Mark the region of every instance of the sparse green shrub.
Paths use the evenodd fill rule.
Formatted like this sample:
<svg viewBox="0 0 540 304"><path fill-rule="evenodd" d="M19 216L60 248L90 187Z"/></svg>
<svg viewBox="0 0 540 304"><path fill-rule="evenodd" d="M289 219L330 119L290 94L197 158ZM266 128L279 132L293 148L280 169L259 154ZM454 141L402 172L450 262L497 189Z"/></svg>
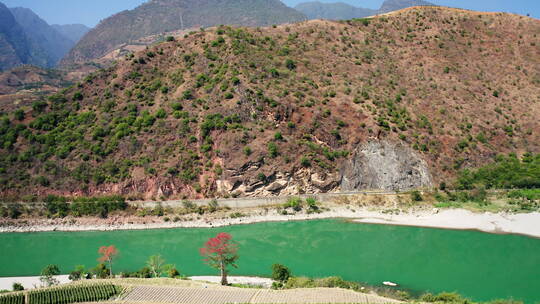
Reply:
<svg viewBox="0 0 540 304"><path fill-rule="evenodd" d="M301 211L302 209L303 202L301 198L297 197L292 197L287 200L287 202L282 206L285 208L291 208L295 211Z"/></svg>
<svg viewBox="0 0 540 304"><path fill-rule="evenodd" d="M187 90L185 91L184 91L182 95L182 99L186 100L190 100L194 97L192 92L191 90Z"/></svg>
<svg viewBox="0 0 540 304"><path fill-rule="evenodd" d="M297 68L295 61L292 60L292 59L288 59L285 61L285 65L289 70L293 70Z"/></svg>
<svg viewBox="0 0 540 304"><path fill-rule="evenodd" d="M22 291L24 290L24 286L20 283L16 282L12 284L12 287L13 291Z"/></svg>
<svg viewBox="0 0 540 304"><path fill-rule="evenodd" d="M176 278L180 277L180 273L175 267L171 267L173 268L168 269L167 273L167 277L170 278Z"/></svg>
<svg viewBox="0 0 540 304"><path fill-rule="evenodd" d="M411 200L414 202L418 202L423 201L423 198L420 192L415 190L411 192Z"/></svg>
<svg viewBox="0 0 540 304"><path fill-rule="evenodd" d="M193 202L187 200L183 200L182 203L183 207L187 210L193 210L197 207L196 206Z"/></svg>
<svg viewBox="0 0 540 304"><path fill-rule="evenodd" d="M156 117L161 119L166 118L167 114L165 110L163 109L159 109L156 113L155 117L156 115Z"/></svg>
<svg viewBox="0 0 540 304"><path fill-rule="evenodd" d="M276 144L273 142L269 142L268 145L268 153L269 157L274 158L278 156L279 154L278 148Z"/></svg>
<svg viewBox="0 0 540 304"><path fill-rule="evenodd" d="M52 264L47 266L41 271L40 280L42 283L49 287L51 286L58 285L59 281L54 277L60 275L60 270L58 266Z"/></svg>
<svg viewBox="0 0 540 304"><path fill-rule="evenodd" d="M318 210L318 203L316 199L314 198L310 197L306 199L306 203L310 209L315 211Z"/></svg>
<svg viewBox="0 0 540 304"><path fill-rule="evenodd" d="M84 97L82 93L83 92L78 91L74 93L73 97L73 101L80 101L84 99Z"/></svg>
<svg viewBox="0 0 540 304"><path fill-rule="evenodd" d="M219 204L217 200L214 199L210 201L208 205L209 206L209 210L210 212L214 212L218 210L219 208Z"/></svg>
<svg viewBox="0 0 540 304"><path fill-rule="evenodd" d="M25 114L24 110L20 109L16 109L18 110L14 111L13 115L15 119L20 121L24 120L25 116Z"/></svg>
<svg viewBox="0 0 540 304"><path fill-rule="evenodd" d="M309 158L307 156L303 156L300 161L301 165L304 167L309 167L311 166L311 162Z"/></svg>

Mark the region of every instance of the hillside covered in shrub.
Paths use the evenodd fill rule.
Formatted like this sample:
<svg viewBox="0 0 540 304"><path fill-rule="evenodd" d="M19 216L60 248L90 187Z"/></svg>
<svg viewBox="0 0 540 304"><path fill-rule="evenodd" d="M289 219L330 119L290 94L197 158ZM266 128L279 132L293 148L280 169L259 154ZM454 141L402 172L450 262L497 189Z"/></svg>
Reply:
<svg viewBox="0 0 540 304"><path fill-rule="evenodd" d="M186 198L236 195L281 194L338 190L342 166L367 142L384 141L405 147L426 162L435 184L456 177L459 170L491 163L497 154L540 152L540 55L540 25L536 19L507 14L487 14L444 8L409 8L389 16L340 22L314 21L263 28L220 27L193 32L128 56L114 67L90 76L80 83L46 99L3 114L0 120L0 186L4 195L94 195L114 193L147 198L170 197Z"/></svg>

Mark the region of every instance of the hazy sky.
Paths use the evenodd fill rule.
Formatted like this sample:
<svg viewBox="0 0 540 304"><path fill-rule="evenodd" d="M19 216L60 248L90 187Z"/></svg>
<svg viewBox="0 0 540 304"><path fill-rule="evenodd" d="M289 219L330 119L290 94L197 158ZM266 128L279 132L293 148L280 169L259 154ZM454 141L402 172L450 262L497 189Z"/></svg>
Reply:
<svg viewBox="0 0 540 304"><path fill-rule="evenodd" d="M60 24L81 23L93 27L101 20L117 12L127 9L132 9L147 0L0 0L9 7L13 7L17 6L30 8L44 19L51 24ZM499 11L516 13L524 15L529 14L536 18L540 18L540 0L432 0L431 2L435 4L469 9L481 11ZM383 0L341 0L341 2L345 2L356 6L376 9L379 8ZM310 0L283 0L287 5L292 6ZM339 2L334 0L318 0L324 2Z"/></svg>

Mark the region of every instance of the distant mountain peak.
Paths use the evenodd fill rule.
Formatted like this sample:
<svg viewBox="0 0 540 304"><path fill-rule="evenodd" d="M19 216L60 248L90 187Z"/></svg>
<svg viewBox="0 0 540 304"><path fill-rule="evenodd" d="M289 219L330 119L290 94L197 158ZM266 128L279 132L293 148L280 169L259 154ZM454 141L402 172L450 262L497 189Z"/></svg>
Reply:
<svg viewBox="0 0 540 304"><path fill-rule="evenodd" d="M349 20L347 19L361 18L389 12L415 6L431 6L435 4L421 0L385 0L379 10L357 7L343 2L325 3L318 1L305 2L297 5L294 8L306 15L310 19Z"/></svg>
<svg viewBox="0 0 540 304"><path fill-rule="evenodd" d="M76 46L63 61L64 64L79 63L94 59L100 58L120 45L145 37L167 32L220 25L263 26L302 21L306 19L305 15L285 5L279 0L151 0L132 10L124 11L107 18L82 38Z"/></svg>
<svg viewBox="0 0 540 304"><path fill-rule="evenodd" d="M52 27L32 10L27 8L16 7L10 9L17 22L24 30L26 34L39 51L40 52L39 57L46 61L39 66L54 67L66 53L70 50L74 43L69 39Z"/></svg>
<svg viewBox="0 0 540 304"><path fill-rule="evenodd" d="M337 20L358 18L376 14L377 12L376 10L356 7L346 3L341 2L331 3L323 3L318 1L309 2L301 3L294 7L297 10L301 12L306 15L310 19L322 19Z"/></svg>
<svg viewBox="0 0 540 304"><path fill-rule="evenodd" d="M432 6L435 4L422 0L385 0L381 6L380 10L379 8L379 13L385 13L402 9L415 6Z"/></svg>
<svg viewBox="0 0 540 304"><path fill-rule="evenodd" d="M87 25L79 24L67 24L63 25L53 24L55 25L50 25L54 28L59 32L68 38L75 44L87 33L92 29L86 26Z"/></svg>

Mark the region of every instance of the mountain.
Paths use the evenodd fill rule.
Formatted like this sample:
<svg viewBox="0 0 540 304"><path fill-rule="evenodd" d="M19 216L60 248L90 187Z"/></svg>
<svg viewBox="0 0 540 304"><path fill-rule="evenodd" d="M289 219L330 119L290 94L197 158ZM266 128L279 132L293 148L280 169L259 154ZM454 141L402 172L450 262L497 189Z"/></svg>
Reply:
<svg viewBox="0 0 540 304"><path fill-rule="evenodd" d="M363 20L339 21L316 20L274 27L252 28L220 27L194 32L173 41L165 41L126 57L108 69L92 74L76 85L33 104L6 110L7 105L0 104L0 188L2 195L85 195L122 194L132 198L184 198L238 196L262 196L364 189L402 190L448 182L461 170L491 163L498 154L540 152L540 59L538 55L540 24L536 19L503 13L491 14L436 7L421 7Z"/></svg>
<svg viewBox="0 0 540 304"><path fill-rule="evenodd" d="M73 46L74 42L69 39L48 24L30 9L26 8L17 7L15 8L10 8L10 10L18 24L22 27L25 32L27 37L43 51L42 58L47 63L39 65L45 67L53 67L62 59Z"/></svg>
<svg viewBox="0 0 540 304"><path fill-rule="evenodd" d="M18 24L10 10L2 3L0 1L0 70L4 70L22 64L46 64L46 60L43 60L40 55L41 51L27 36L23 28Z"/></svg>
<svg viewBox="0 0 540 304"><path fill-rule="evenodd" d="M378 11L371 9L354 7L354 6L344 3L339 2L335 3L307 2L296 5L294 8L299 11L305 15L310 19L318 19L341 20L345 20L375 15Z"/></svg>
<svg viewBox="0 0 540 304"><path fill-rule="evenodd" d="M379 14L389 13L387 12L396 11L405 8L416 6L434 6L430 3L422 0L385 0L378 11L376 10L356 7L348 4L339 2L335 3L322 3L317 1L301 3L294 7L295 9L304 14L310 19L346 20L357 18L362 18Z"/></svg>
<svg viewBox="0 0 540 304"><path fill-rule="evenodd" d="M82 24L71 24L63 25L53 24L55 25L51 25L54 29L72 41L74 46L86 33L90 32L90 28Z"/></svg>
<svg viewBox="0 0 540 304"><path fill-rule="evenodd" d="M0 102L3 106L3 110L7 112L12 112L15 108L31 106L33 102L42 100L46 96L57 92L66 87L73 84L73 81L68 81L68 75L64 72L56 70L44 69L39 67L28 65L21 65L0 73Z"/></svg>
<svg viewBox="0 0 540 304"><path fill-rule="evenodd" d="M116 14L104 20L81 39L75 47L63 61L64 64L81 63L101 57L120 45L143 37L177 30L196 29L223 24L251 26L265 26L305 20L305 16L291 8L287 7L279 0L152 0L134 9Z"/></svg>
<svg viewBox="0 0 540 304"><path fill-rule="evenodd" d="M39 88L41 92L44 86L49 86L60 87L62 82L62 75L60 71L48 70L33 66L27 65L19 66L4 72L0 73L0 95L4 95L16 93L18 91Z"/></svg>
<svg viewBox="0 0 540 304"><path fill-rule="evenodd" d="M426 1L420 0L385 0L381 6L382 7L378 10L380 14L399 10L405 8L416 6L431 6L435 5L431 3Z"/></svg>

